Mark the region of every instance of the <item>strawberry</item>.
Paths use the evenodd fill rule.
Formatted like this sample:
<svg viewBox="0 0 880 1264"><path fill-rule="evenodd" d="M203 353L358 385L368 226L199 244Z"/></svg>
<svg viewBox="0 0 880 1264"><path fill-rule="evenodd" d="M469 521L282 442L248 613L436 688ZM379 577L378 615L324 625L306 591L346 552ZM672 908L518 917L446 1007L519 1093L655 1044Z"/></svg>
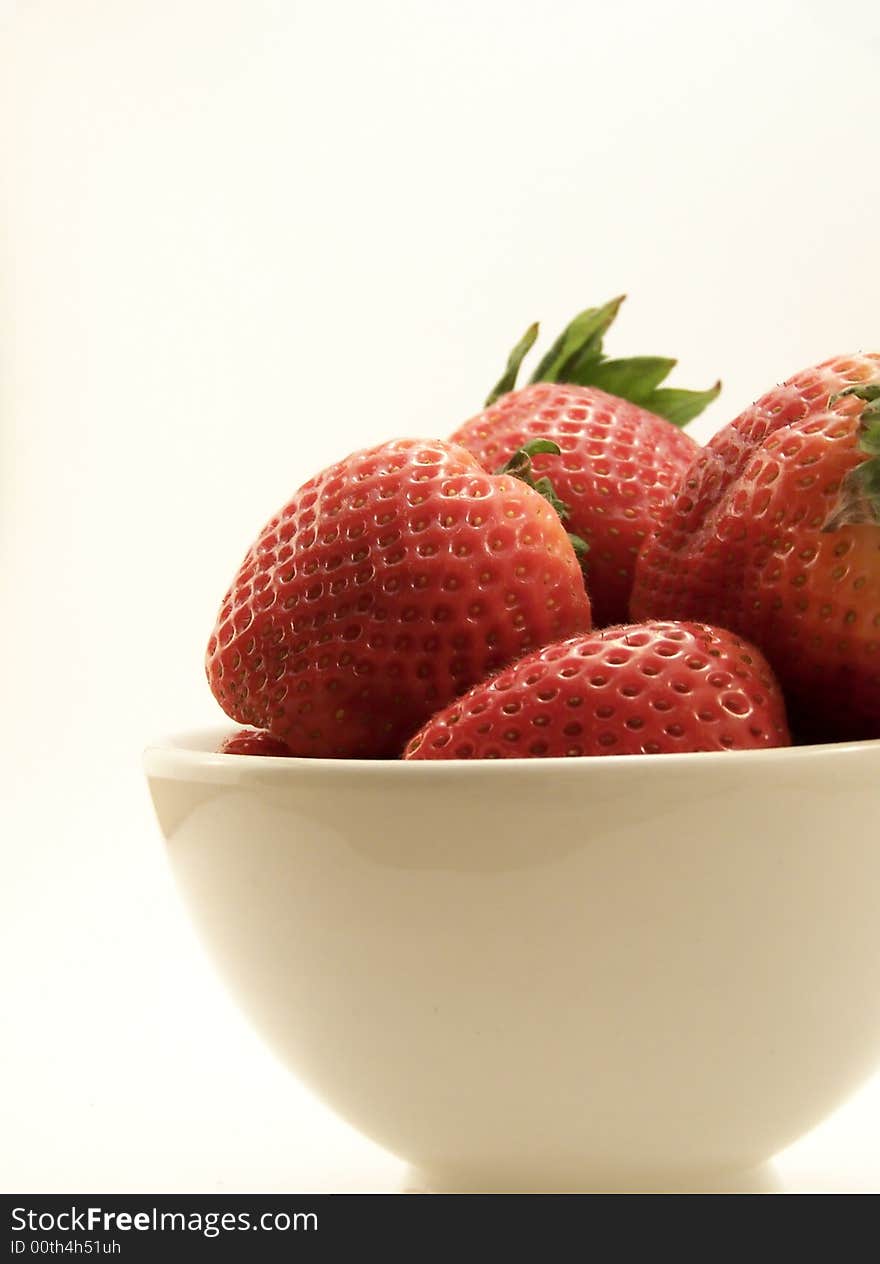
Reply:
<svg viewBox="0 0 880 1264"><path fill-rule="evenodd" d="M263 730L252 730L244 729L225 739L218 749L218 753L242 755L289 757L291 753L289 748L285 742Z"/></svg>
<svg viewBox="0 0 880 1264"><path fill-rule="evenodd" d="M632 602L633 617L698 618L723 624L755 642L765 652L785 690L795 732L812 741L880 737L880 354L836 358L800 373L767 394L712 439L691 466L667 515L639 558Z"/></svg>
<svg viewBox="0 0 880 1264"><path fill-rule="evenodd" d="M488 407L457 430L451 439L473 453L487 471L497 469L528 441L539 436L555 441L562 456L540 455L533 461L536 473L551 476L557 494L569 511L568 526L589 546L585 567L595 625L626 621L636 555L662 509L670 502L683 474L699 450L696 441L678 428L696 415L718 394L720 384L703 393L659 388L676 361L654 357L610 361L602 355L602 338L623 301L619 298L601 308L581 312L541 362L529 386L514 391L519 364L538 334L534 324L511 354L505 374L487 400Z"/></svg>
<svg viewBox="0 0 880 1264"><path fill-rule="evenodd" d="M398 754L406 739L434 712L478 680L531 649L590 627L590 607L575 552L557 512L528 484L528 454L515 462L521 476L488 476L469 453L445 442L401 439L354 454L308 481L265 527L246 556L222 604L207 655L207 678L220 705L237 722L266 729L287 743L293 755L378 757Z"/></svg>
<svg viewBox="0 0 880 1264"><path fill-rule="evenodd" d="M432 718L408 744L404 759L467 759L646 754L767 748L790 744L782 695L764 658L754 647L725 631L702 624L655 622L607 629L575 637L532 653L475 688Z"/></svg>

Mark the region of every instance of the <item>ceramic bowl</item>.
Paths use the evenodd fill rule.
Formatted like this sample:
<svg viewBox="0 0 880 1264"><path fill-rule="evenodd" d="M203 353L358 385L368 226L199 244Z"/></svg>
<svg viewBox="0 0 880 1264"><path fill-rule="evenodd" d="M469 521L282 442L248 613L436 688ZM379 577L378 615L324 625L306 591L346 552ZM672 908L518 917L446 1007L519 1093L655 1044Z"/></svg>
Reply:
<svg viewBox="0 0 880 1264"><path fill-rule="evenodd" d="M880 741L738 753L484 762L362 762L240 757L213 753L223 733L182 735L149 747L144 760L174 872L200 934L239 1003L292 1071L342 1117L417 1169L416 1187L441 1190L761 1189L767 1182L763 1164L847 1098L880 1064L880 843L876 830Z"/></svg>

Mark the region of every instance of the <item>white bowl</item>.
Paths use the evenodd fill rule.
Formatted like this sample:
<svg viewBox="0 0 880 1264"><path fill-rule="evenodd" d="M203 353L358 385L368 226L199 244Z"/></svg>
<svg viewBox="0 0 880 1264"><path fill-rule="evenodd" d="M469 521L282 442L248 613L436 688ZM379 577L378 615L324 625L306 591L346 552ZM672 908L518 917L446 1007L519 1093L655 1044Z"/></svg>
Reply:
<svg viewBox="0 0 880 1264"><path fill-rule="evenodd" d="M290 1068L341 1116L421 1171L420 1187L449 1190L519 1190L761 1188L755 1168L813 1126L857 1088L880 1062L880 854L876 827L880 741L757 752L485 762L366 762L240 757L213 753L223 733L188 734L151 746L144 756L152 793L175 873L199 930L239 1003Z"/></svg>

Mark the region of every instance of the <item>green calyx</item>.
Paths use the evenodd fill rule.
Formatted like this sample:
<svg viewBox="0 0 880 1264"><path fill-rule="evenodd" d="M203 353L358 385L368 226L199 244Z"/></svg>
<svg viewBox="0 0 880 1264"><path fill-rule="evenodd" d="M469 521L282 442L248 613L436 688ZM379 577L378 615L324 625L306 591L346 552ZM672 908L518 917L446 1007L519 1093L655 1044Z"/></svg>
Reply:
<svg viewBox="0 0 880 1264"><path fill-rule="evenodd" d="M697 416L719 395L721 385L720 381L704 392L660 387L677 362L669 358L645 356L617 360L605 358L602 339L616 317L625 296L619 296L601 307L587 309L577 315L563 331L538 364L529 382L547 381L598 387L608 393L628 400L665 418L677 426L682 426ZM515 388L520 365L537 338L538 326L535 322L510 354L505 372L486 400L487 407L503 394Z"/></svg>
<svg viewBox="0 0 880 1264"><path fill-rule="evenodd" d="M487 407L502 395L514 389L520 366L526 355L538 337L539 327L537 322L531 325L510 353L504 373L486 400Z"/></svg>
<svg viewBox="0 0 880 1264"><path fill-rule="evenodd" d="M537 492L549 503L564 523L568 519L570 512L568 505L557 496L551 480L545 476L535 479L532 463L532 457L539 454L561 455L561 449L553 440L538 438L518 449L505 464L496 471L497 474L507 474L518 479ZM583 558L589 550L589 545L580 537L568 532L568 537L578 558Z"/></svg>
<svg viewBox="0 0 880 1264"><path fill-rule="evenodd" d="M880 525L880 382L847 388L829 400L831 406L842 397L853 396L865 402L859 421L858 434L859 447L867 458L850 471L843 481L839 504L823 528L827 533L845 525L871 524Z"/></svg>

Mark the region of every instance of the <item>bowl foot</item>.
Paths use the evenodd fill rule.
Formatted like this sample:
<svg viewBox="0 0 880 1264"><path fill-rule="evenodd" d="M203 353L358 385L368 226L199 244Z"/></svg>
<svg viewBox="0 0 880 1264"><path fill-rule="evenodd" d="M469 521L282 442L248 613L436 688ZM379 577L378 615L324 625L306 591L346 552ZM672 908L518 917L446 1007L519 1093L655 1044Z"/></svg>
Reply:
<svg viewBox="0 0 880 1264"><path fill-rule="evenodd" d="M709 1173L702 1172L686 1173L675 1172L659 1173L649 1176L630 1174L597 1173L578 1176L572 1173L567 1176L508 1177L484 1172L480 1174L448 1171L426 1171L413 1167L406 1168L400 1192L415 1194L456 1193L780 1193L781 1185L773 1163L766 1163L752 1168Z"/></svg>

